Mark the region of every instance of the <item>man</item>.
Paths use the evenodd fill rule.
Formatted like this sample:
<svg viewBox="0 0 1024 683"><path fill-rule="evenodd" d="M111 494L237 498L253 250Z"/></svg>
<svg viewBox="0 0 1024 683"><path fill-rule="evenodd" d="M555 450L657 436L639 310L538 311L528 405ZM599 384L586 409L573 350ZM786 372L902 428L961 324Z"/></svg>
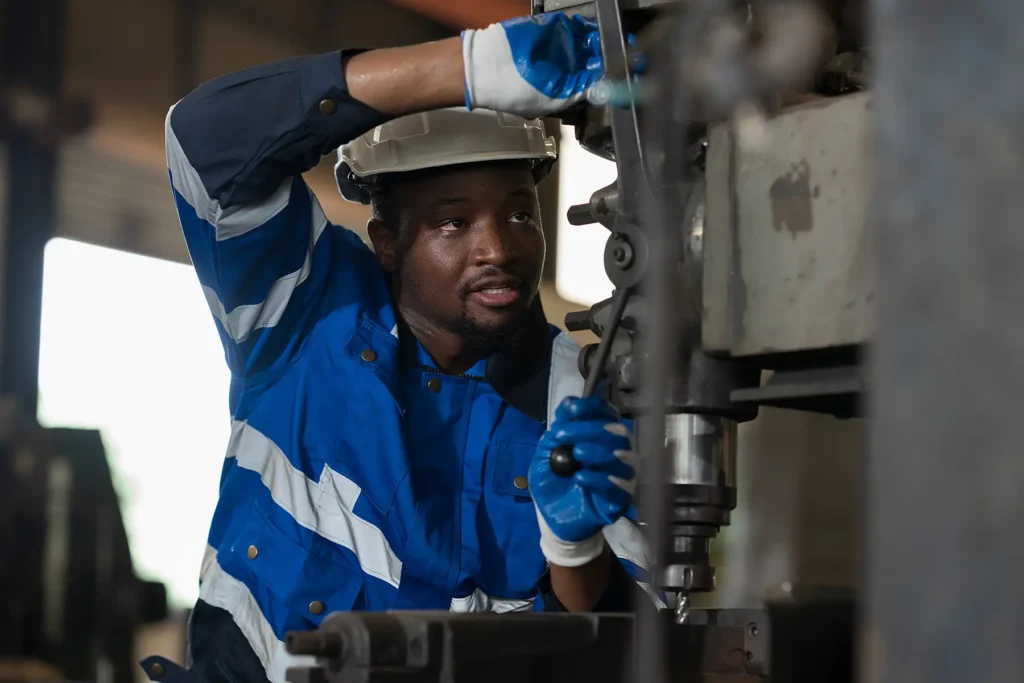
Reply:
<svg viewBox="0 0 1024 683"><path fill-rule="evenodd" d="M599 399L562 398L581 393L575 346L544 321L537 292L545 251L535 188L556 154L540 123L516 118L546 115L577 103L602 72L593 23L557 15L507 22L437 43L372 51L343 51L260 66L216 79L187 96L168 113L166 129L170 178L187 245L223 341L232 376L230 403L233 427L190 631L190 668L203 681L283 681L288 660L281 642L286 631L314 628L328 612L343 610L434 609L473 611L627 609L630 578L644 562L641 540L629 519L634 473L628 433L612 409ZM341 145L337 180L346 197L372 204L371 251L351 232L329 224L300 175ZM547 465L549 451L564 443L584 466L573 478L558 478Z"/></svg>

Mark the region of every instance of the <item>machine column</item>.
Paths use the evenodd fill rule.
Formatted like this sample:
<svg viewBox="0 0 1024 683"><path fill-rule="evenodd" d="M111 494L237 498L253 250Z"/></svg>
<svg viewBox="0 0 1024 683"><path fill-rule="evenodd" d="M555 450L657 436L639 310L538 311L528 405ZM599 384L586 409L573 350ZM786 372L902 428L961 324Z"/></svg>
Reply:
<svg viewBox="0 0 1024 683"><path fill-rule="evenodd" d="M871 441L867 475L866 596L862 625L862 681L884 683L1024 680L1024 493L1024 433L1020 428L1024 403L1024 80L1021 75L1024 4L1016 0L873 0L877 93L874 104L875 146L875 236L879 270L877 334L870 370Z"/></svg>

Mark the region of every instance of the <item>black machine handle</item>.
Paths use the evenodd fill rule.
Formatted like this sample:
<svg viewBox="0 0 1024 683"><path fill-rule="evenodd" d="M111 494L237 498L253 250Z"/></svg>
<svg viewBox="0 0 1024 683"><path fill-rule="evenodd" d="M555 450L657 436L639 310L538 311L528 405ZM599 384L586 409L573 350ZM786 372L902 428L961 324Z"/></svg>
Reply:
<svg viewBox="0 0 1024 683"><path fill-rule="evenodd" d="M594 362L589 371L584 385L583 396L588 397L595 393L609 356L612 342L622 319L629 296L629 290L623 287L616 290L613 299L611 315L607 326L602 332L601 338L595 354ZM561 477L571 477L583 467L575 458L572 453L572 447L565 445L561 445L552 450L549 456L549 464L553 473Z"/></svg>

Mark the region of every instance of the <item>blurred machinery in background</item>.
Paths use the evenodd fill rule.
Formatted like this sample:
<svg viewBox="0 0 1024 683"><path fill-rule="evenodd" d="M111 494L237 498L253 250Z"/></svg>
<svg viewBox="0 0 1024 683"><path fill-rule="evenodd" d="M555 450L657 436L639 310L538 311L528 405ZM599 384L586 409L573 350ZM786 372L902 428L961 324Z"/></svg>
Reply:
<svg viewBox="0 0 1024 683"><path fill-rule="evenodd" d="M129 683L135 679L134 638L138 625L165 619L168 610L163 584L145 581L135 575L124 525L99 431L41 428L34 419L37 401L43 247L57 232L56 178L60 145L88 128L94 116L89 100L65 96L62 86L66 15L61 1L43 0L36 2L0 2L0 142L4 143L8 181L0 218L2 241L0 353L0 556L0 680L9 682L82 680L98 683Z"/></svg>
<svg viewBox="0 0 1024 683"><path fill-rule="evenodd" d="M156 622L168 616L164 584L145 581L135 575L120 510L99 433L92 430L40 428L17 413L8 400L0 413L0 559L0 680L9 682L81 680L99 683L131 683L137 670L133 649L135 632L141 624Z"/></svg>

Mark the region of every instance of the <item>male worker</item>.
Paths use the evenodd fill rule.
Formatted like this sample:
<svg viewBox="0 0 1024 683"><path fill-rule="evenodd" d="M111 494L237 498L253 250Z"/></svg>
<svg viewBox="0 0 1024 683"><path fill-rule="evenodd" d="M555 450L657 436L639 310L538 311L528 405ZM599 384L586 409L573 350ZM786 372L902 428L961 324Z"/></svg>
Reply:
<svg viewBox="0 0 1024 683"><path fill-rule="evenodd" d="M601 399L562 398L581 393L575 346L544 321L537 292L545 251L535 188L556 157L539 121L524 121L574 105L602 73L595 27L582 19L558 15L507 22L430 44L369 51L343 51L263 65L212 80L176 104L166 117L167 152L174 197L193 262L222 338L232 375L230 400L233 428L190 631L190 667L202 682L284 681L286 631L314 628L330 612L344 610L434 609L472 611L627 609L630 576L644 560L637 530L628 519L634 474L628 431ZM345 196L372 204L371 252L353 232L330 224L300 175L341 145L338 180ZM570 445L583 468L571 478L555 477L546 463L552 447Z"/></svg>

